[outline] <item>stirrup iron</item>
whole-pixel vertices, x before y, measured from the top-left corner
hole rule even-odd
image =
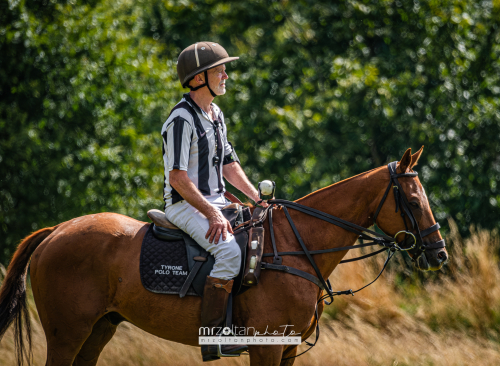
[[[238,357],[242,354],[241,353],[233,354],[223,354],[221,350],[222,345],[220,344],[218,344],[217,347],[217,356],[220,357]]]

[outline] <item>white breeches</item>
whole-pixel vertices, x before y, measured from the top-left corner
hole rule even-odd
[[[208,239],[204,239],[209,228],[209,223],[208,218],[184,200],[166,208],[165,213],[168,220],[192,237],[196,242],[215,257],[215,263],[210,275],[213,277],[228,280],[235,278],[239,273],[241,261],[241,253],[238,245],[233,235],[228,232],[226,236],[226,240],[222,241],[222,233],[218,244],[210,243]],[[215,207],[220,209],[228,204],[223,195],[216,196],[204,197]]]

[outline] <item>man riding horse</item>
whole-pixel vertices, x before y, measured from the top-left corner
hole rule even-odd
[[[233,281],[240,271],[241,255],[230,224],[219,210],[227,204],[224,196],[225,190],[224,178],[251,199],[258,202],[258,193],[243,171],[233,147],[227,139],[227,131],[222,111],[213,101],[215,97],[226,94],[226,81],[228,77],[225,64],[240,57],[230,57],[221,45],[211,42],[199,42],[184,49],[178,58],[177,71],[182,86],[191,89],[172,110],[162,129],[164,169],[164,190],[165,212],[167,219],[184,231],[215,257],[215,264],[205,284],[201,312],[202,327],[218,327],[225,319],[228,297],[232,289]],[[223,346],[223,354],[240,353],[246,350],[246,346],[239,345]],[[204,345],[201,352],[205,360],[211,359],[211,349]]]

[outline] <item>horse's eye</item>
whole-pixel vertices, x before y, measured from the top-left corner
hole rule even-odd
[[[410,202],[410,206],[411,204],[412,208],[419,209],[420,207],[418,203],[416,202]]]

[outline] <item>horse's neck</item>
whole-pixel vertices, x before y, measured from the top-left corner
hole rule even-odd
[[[365,227],[371,226],[373,222],[373,214],[377,207],[382,193],[388,182],[388,175],[384,168],[379,168],[343,181],[315,192],[296,202],[319,210],[355,224]],[[308,250],[316,250],[348,246],[353,245],[357,239],[358,235],[316,218],[299,214],[295,223],[300,233],[304,231],[308,235],[301,235],[305,242]],[[315,256],[315,260],[325,278],[329,276],[344,255],[338,252],[324,255]]]

